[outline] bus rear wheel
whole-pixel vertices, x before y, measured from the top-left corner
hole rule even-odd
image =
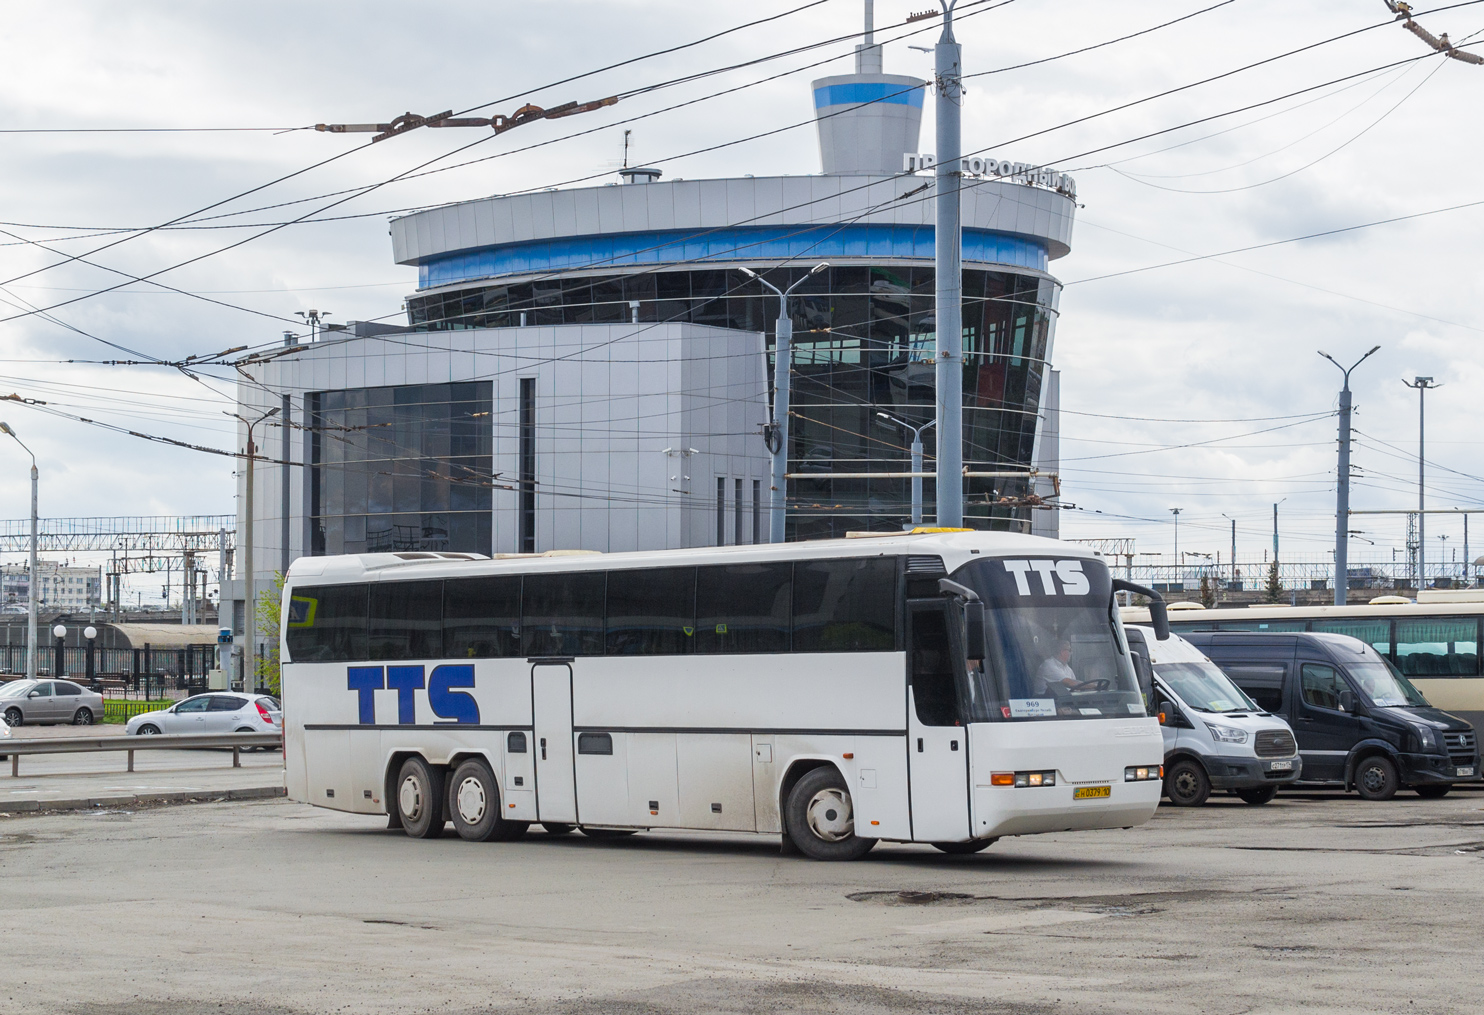
[[[403,829],[409,836],[417,838],[436,838],[442,835],[445,824],[443,790],[443,771],[428,765],[420,756],[407,759],[401,767],[397,782],[396,804]]]
[[[501,802],[495,777],[486,762],[468,758],[455,769],[448,788],[448,811],[458,835],[464,840],[481,842],[509,838],[505,822],[501,816]]]
[[[786,826],[789,837],[802,853],[811,858],[821,860],[853,860],[862,857],[876,845],[877,839],[856,836],[852,801],[846,781],[834,766],[823,766],[811,770],[798,781],[790,792],[786,808]]]

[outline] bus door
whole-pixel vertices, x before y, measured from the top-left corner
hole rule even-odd
[[[950,624],[956,622],[948,604],[940,600],[909,604],[909,696],[908,733],[909,779],[913,838],[917,841],[962,841],[970,838],[967,728],[961,724],[957,674],[960,654],[955,647],[957,640],[950,635]]]
[[[536,776],[537,820],[541,822],[575,823],[577,819],[573,738],[572,683],[571,660],[565,659],[532,659],[533,748]]]

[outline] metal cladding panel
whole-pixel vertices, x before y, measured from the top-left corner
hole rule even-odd
[[[700,208],[700,222],[707,227],[725,227],[731,223],[728,195],[727,180],[707,180],[696,183]]]

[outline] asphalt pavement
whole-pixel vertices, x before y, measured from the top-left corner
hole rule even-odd
[[[6,929],[0,998],[6,1011],[133,1015],[468,1012],[577,1013],[1015,1013],[1472,1013],[1484,1006],[1479,920],[1484,896],[1484,791],[1427,801],[1407,793],[1381,805],[1335,794],[1288,794],[1262,808],[1219,797],[1201,810],[1164,809],[1143,828],[1006,839],[974,856],[948,856],[921,846],[881,846],[860,862],[831,864],[780,855],[776,837],[653,833],[608,842],[533,833],[520,843],[421,842],[385,829],[384,819],[344,815],[282,800],[10,817],[0,821],[0,919]]]

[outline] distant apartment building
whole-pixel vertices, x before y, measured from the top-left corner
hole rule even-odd
[[[53,561],[39,560],[38,565],[38,605],[44,612],[69,612],[86,610],[98,605],[101,599],[102,581],[102,567],[70,566]],[[0,565],[0,608],[7,612],[24,612],[29,598],[29,565],[23,562]]]

